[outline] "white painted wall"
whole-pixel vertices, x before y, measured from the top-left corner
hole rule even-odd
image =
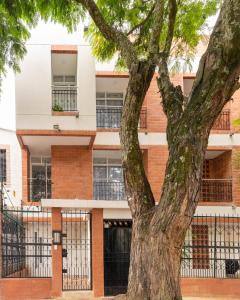
[[[21,201],[22,197],[22,184],[21,151],[20,146],[17,139],[15,132],[15,131],[8,130],[4,130],[0,128],[0,145],[4,145],[9,146],[10,150],[10,160],[7,164],[7,169],[9,170],[10,174],[10,181],[8,185],[7,186],[8,193],[11,199],[11,201],[9,201],[6,197],[6,202],[10,204],[19,205]]]
[[[89,46],[78,46],[77,79],[78,91],[78,102],[79,118],[72,116],[52,116],[52,104],[51,87],[52,83],[51,78],[51,45],[35,45],[27,45],[28,52],[21,64],[21,73],[16,75],[16,116],[17,114],[16,125],[16,129],[53,129],[53,124],[58,124],[61,130],[96,130],[96,124],[95,79],[95,69],[94,62]]]

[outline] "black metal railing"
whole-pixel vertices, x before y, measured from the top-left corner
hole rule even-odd
[[[230,130],[230,110],[226,110],[228,109],[224,110],[220,113],[213,126],[212,129],[217,130]]]
[[[2,277],[13,277],[18,278],[31,277],[51,277],[52,273],[52,268],[51,245],[52,241],[51,220],[51,211],[35,206],[29,207],[3,207],[2,212],[2,247],[1,251],[2,257]]]
[[[73,86],[67,87],[55,86],[53,87],[52,88],[52,107],[53,111],[67,111],[71,112],[72,111],[77,111],[77,87]]]
[[[50,179],[32,178],[33,179],[29,179],[29,186],[30,196],[30,200],[36,202],[40,201],[42,199],[50,199],[51,197],[51,189],[52,183]]]
[[[240,278],[240,216],[207,216],[195,216],[190,227],[187,232],[185,239],[185,243],[182,252],[182,260],[181,271],[182,277],[196,277],[219,278]]]
[[[125,189],[124,182],[96,182],[95,180],[94,185],[94,199],[97,200],[126,200]]]
[[[122,112],[122,108],[120,107],[118,108],[98,108],[96,109],[97,123],[97,128],[118,128],[120,127]],[[142,108],[140,115],[139,126],[139,128],[143,129],[147,128],[147,110],[146,108]]]
[[[231,202],[232,200],[232,179],[202,179],[201,183],[200,194],[200,201],[207,202]]]

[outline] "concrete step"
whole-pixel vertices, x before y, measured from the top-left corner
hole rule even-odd
[[[66,291],[62,293],[62,296],[57,300],[90,300],[95,299],[93,295],[93,291]]]

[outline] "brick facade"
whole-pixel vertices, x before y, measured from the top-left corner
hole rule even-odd
[[[57,198],[66,199],[93,199],[92,184],[92,150],[87,147],[79,146],[52,146],[51,158],[52,160],[52,198],[59,199]]]

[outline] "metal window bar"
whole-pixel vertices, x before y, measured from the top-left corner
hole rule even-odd
[[[51,219],[51,210],[41,208],[38,206],[33,206],[29,207],[3,207],[2,212],[2,276],[6,278],[10,278],[12,277],[17,278],[52,277],[52,267],[51,246],[52,242]]]
[[[97,117],[97,128],[120,128],[121,119],[122,113],[122,107],[116,108],[103,108],[97,107],[96,111]],[[142,108],[140,115],[139,126],[139,128],[144,129],[147,127],[147,110],[146,108]]]
[[[7,178],[6,174],[7,172],[6,167],[7,169],[6,162],[6,149],[0,149],[0,182],[6,182]]]
[[[53,86],[52,89],[52,107],[54,111],[56,107],[57,107],[61,109],[66,112],[77,111],[77,87],[75,86]]]
[[[94,199],[97,200],[126,200],[125,189],[124,182],[103,182],[105,181],[99,182],[100,181],[95,181],[94,184]]]
[[[40,199],[49,199],[51,198],[52,182],[50,179],[32,178],[33,179],[29,179],[30,198],[30,200],[34,202],[38,202],[42,200]]]
[[[213,126],[212,129],[217,130],[230,130],[230,110],[226,110],[228,109],[224,110],[220,113]]]
[[[207,202],[231,202],[232,200],[232,179],[202,179],[201,183],[200,192],[200,201]]]
[[[182,277],[216,278],[240,278],[240,216],[220,216],[212,215],[214,216],[207,215],[209,216],[196,216],[194,217],[191,225],[186,234],[184,246],[182,252],[182,256],[181,273]]]

